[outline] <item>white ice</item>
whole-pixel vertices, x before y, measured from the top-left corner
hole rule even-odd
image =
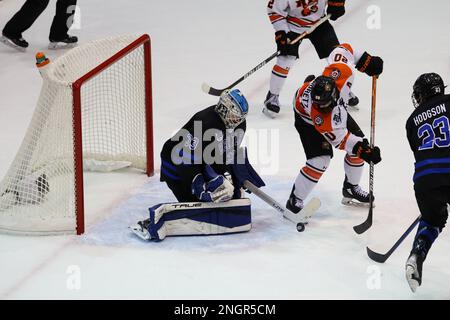
[[[278,213],[253,196],[253,229],[248,233],[224,236],[168,238],[160,243],[144,243],[129,233],[128,225],[146,217],[149,205],[175,200],[156,174],[152,179],[131,171],[102,174],[86,173],[87,230],[84,236],[25,237],[0,235],[0,299],[54,298],[71,299],[95,298],[162,299],[450,299],[450,236],[446,228],[436,241],[424,266],[423,286],[413,295],[404,278],[404,265],[412,243],[410,235],[385,264],[376,264],[366,256],[366,245],[377,251],[386,252],[419,213],[414,199],[412,177],[414,161],[405,136],[404,124],[413,107],[410,98],[412,82],[423,72],[437,71],[450,83],[449,1],[436,0],[424,10],[423,1],[347,0],[345,16],[333,24],[341,41],[382,57],[385,62],[385,70],[378,82],[376,140],[382,151],[383,160],[375,169],[376,204],[374,226],[365,234],[357,236],[351,227],[365,220],[367,209],[343,207],[340,203],[343,177],[343,152],[337,151],[330,167],[312,194],[322,199],[322,206],[304,233],[297,233],[294,225],[282,219]],[[203,81],[220,88],[227,85],[275,51],[272,28],[266,15],[266,1],[246,0],[149,1],[145,0],[78,0],[81,11],[80,28],[72,31],[83,42],[112,35],[149,33],[152,39],[155,145],[156,164],[162,143],[196,111],[215,103],[217,98],[203,94],[200,88]],[[294,91],[308,74],[318,74],[324,66],[307,40],[300,48],[300,61],[292,70],[280,98],[283,105],[281,116],[275,120],[266,119],[261,112],[261,105],[267,91],[271,64],[254,74],[239,86],[250,102],[251,108],[248,123],[252,158],[268,184],[264,190],[282,203],[286,201],[294,179],[306,159],[293,124],[291,101]],[[0,45],[0,178],[5,174],[19,146],[32,115],[39,94],[41,79],[34,65],[34,53],[45,49],[55,1],[51,1],[48,9],[23,36],[31,43],[25,54]],[[370,114],[370,78],[358,73],[353,91],[360,97],[360,111],[352,113],[365,132],[369,134]],[[0,4],[0,29],[24,1],[2,0]],[[369,29],[366,24],[374,7],[380,9],[381,29]],[[265,133],[281,142],[272,144],[272,154]],[[74,275],[80,275],[80,287],[71,286]],[[46,52],[54,60],[61,52]],[[368,175],[366,170],[362,185],[367,188]]]

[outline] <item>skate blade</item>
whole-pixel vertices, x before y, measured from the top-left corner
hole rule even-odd
[[[348,198],[344,197],[341,202],[344,205],[358,207],[362,207],[366,208],[370,207],[370,203],[366,203],[360,202],[352,198]],[[373,208],[375,207],[375,203],[373,203]]]
[[[412,292],[416,292],[417,288],[420,286],[418,281],[414,278],[414,268],[411,266],[407,266],[406,269],[406,279]]]
[[[136,224],[136,225],[129,226],[129,230],[130,228],[132,232],[140,238],[144,240],[148,241],[151,239],[150,234],[148,231],[149,230],[144,230],[140,225]]]
[[[10,41],[10,40],[3,36],[0,37],[0,42],[1,42],[10,47],[16,50],[21,52],[25,52],[26,50],[27,49],[16,45]]]
[[[48,46],[48,49],[53,50],[58,50],[69,49],[73,48],[77,46],[77,43],[66,44],[64,43],[58,42],[56,43],[50,42]]]
[[[265,107],[264,107],[262,111],[263,114],[272,119],[276,118],[277,115],[278,114],[269,110]]]

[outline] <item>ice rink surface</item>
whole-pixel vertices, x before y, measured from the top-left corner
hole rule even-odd
[[[404,267],[412,242],[411,235],[385,264],[376,264],[366,256],[366,245],[377,251],[386,252],[419,213],[414,198],[412,180],[414,160],[407,143],[404,127],[407,118],[413,109],[410,98],[413,81],[422,73],[432,71],[441,74],[446,84],[450,82],[449,1],[436,0],[426,8],[431,11],[425,18],[423,1],[355,0],[346,3],[347,14],[333,24],[340,40],[384,58],[385,68],[378,82],[376,143],[381,148],[383,160],[375,169],[376,210],[373,228],[359,237],[351,228],[366,219],[367,209],[343,207],[340,203],[343,178],[343,152],[337,151],[329,168],[311,195],[321,198],[322,206],[304,233],[296,232],[295,227],[260,200],[252,196],[253,228],[249,233],[225,236],[168,238],[160,243],[144,243],[129,233],[127,226],[146,217],[148,207],[160,202],[174,201],[173,196],[159,180],[159,169],[153,178],[130,171],[101,174],[85,173],[86,189],[87,232],[82,236],[25,237],[0,235],[0,299],[58,298],[67,299],[111,298],[136,299],[450,299],[450,234],[446,228],[433,246],[424,267],[423,286],[413,295],[404,278]],[[216,98],[203,93],[200,88],[203,81],[220,88],[229,84],[274,52],[273,31],[266,14],[266,0],[199,0],[195,1],[101,0],[79,0],[80,12],[79,29],[71,31],[83,42],[115,35],[149,33],[152,39],[155,157],[159,168],[159,151],[164,141],[197,111],[216,102]],[[293,123],[292,95],[307,75],[320,73],[325,63],[319,59],[307,39],[300,47],[300,60],[292,70],[280,97],[282,109],[279,119],[270,120],[261,114],[261,106],[267,92],[272,63],[258,71],[239,86],[250,102],[248,142],[252,160],[266,181],[265,191],[281,202],[286,201],[295,177],[306,160]],[[5,174],[22,140],[36,104],[41,86],[41,78],[34,65],[34,53],[46,49],[48,33],[56,1],[51,1],[48,9],[23,36],[31,43],[25,54],[0,45],[0,178]],[[360,97],[360,111],[351,113],[365,132],[369,133],[371,80],[363,74],[357,73],[353,91]],[[21,5],[23,1],[3,0],[0,4],[0,29]],[[381,29],[371,29],[366,26],[373,7],[380,9]],[[45,51],[53,60],[65,51],[51,52]],[[367,167],[363,179],[363,187],[368,189]],[[73,285],[73,275],[79,276],[79,287]]]

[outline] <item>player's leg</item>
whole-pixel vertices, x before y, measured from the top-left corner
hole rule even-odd
[[[321,134],[317,132],[313,126],[306,123],[296,114],[295,126],[300,136],[307,160],[306,164],[301,169],[295,181],[289,198],[286,205],[287,209],[297,214],[303,207],[303,202],[311,192],[316,185],[327,168],[333,155],[332,147]]]
[[[450,187],[446,186],[430,190],[426,192],[416,191],[416,198],[418,206],[422,216],[420,220],[418,228],[410,255],[406,263],[406,277],[412,291],[415,292],[422,282],[422,266],[433,243],[445,226],[448,216],[447,204],[450,203]]]
[[[150,218],[140,222],[130,227],[132,231],[142,239],[147,240],[162,241],[166,236],[207,235],[228,234],[232,233],[245,232],[251,230],[251,211],[250,200],[247,198],[218,203],[192,202],[186,202],[159,204],[149,209]]]
[[[369,203],[370,201],[370,197],[369,193],[365,191],[360,187],[360,183],[363,171],[364,166],[364,162],[361,158],[348,154],[344,157],[344,165],[345,177],[343,185],[342,193],[343,195],[342,204]]]
[[[270,80],[270,86],[264,103],[263,112],[266,115],[273,118],[279,113],[280,109],[279,99],[279,95],[283,87],[287,77],[290,69],[298,58],[298,50],[301,40],[295,44],[288,47],[287,55],[278,55],[276,63],[273,68]],[[288,35],[288,39],[292,40],[296,38],[298,34],[291,32]]]
[[[340,44],[334,29],[332,25],[327,21],[326,21],[320,25],[307,37],[311,42],[315,48],[316,51],[319,57],[319,59],[323,59],[328,57],[335,47]]]
[[[10,41],[12,44],[22,48],[28,47],[28,43],[22,38],[22,33],[31,27],[31,26],[48,5],[49,0],[27,0],[21,8],[7,23],[4,28],[2,32],[3,36],[3,41]]]
[[[361,189],[359,185],[362,175],[364,166],[364,162],[361,158],[357,157],[347,154],[344,159],[344,165],[345,177],[342,190],[343,196],[342,204],[350,204],[354,202],[361,203],[369,203],[370,201],[369,193]],[[349,113],[347,116],[347,129],[353,134],[359,137],[364,137],[364,134],[354,119],[353,119]]]
[[[77,43],[78,39],[76,36],[69,36],[68,31],[71,26],[73,22],[73,17],[77,0],[58,0],[56,4],[56,10],[54,18],[51,26],[49,38],[52,47],[56,48],[59,42],[66,45],[72,45]]]

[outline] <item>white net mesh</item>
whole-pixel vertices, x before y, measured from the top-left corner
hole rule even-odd
[[[0,231],[12,233],[37,234],[74,233],[76,226],[76,203],[74,165],[74,141],[72,84],[81,77],[127,46],[138,37],[124,36],[95,41],[75,48],[40,70],[43,80],[43,84],[37,106],[21,146],[8,172],[0,184]],[[81,100],[83,155],[86,163],[96,163],[88,169],[101,167],[102,161],[110,168],[129,166],[146,170],[145,74],[143,45],[134,49],[83,84],[81,88]],[[117,166],[113,166],[115,161],[119,162]]]

